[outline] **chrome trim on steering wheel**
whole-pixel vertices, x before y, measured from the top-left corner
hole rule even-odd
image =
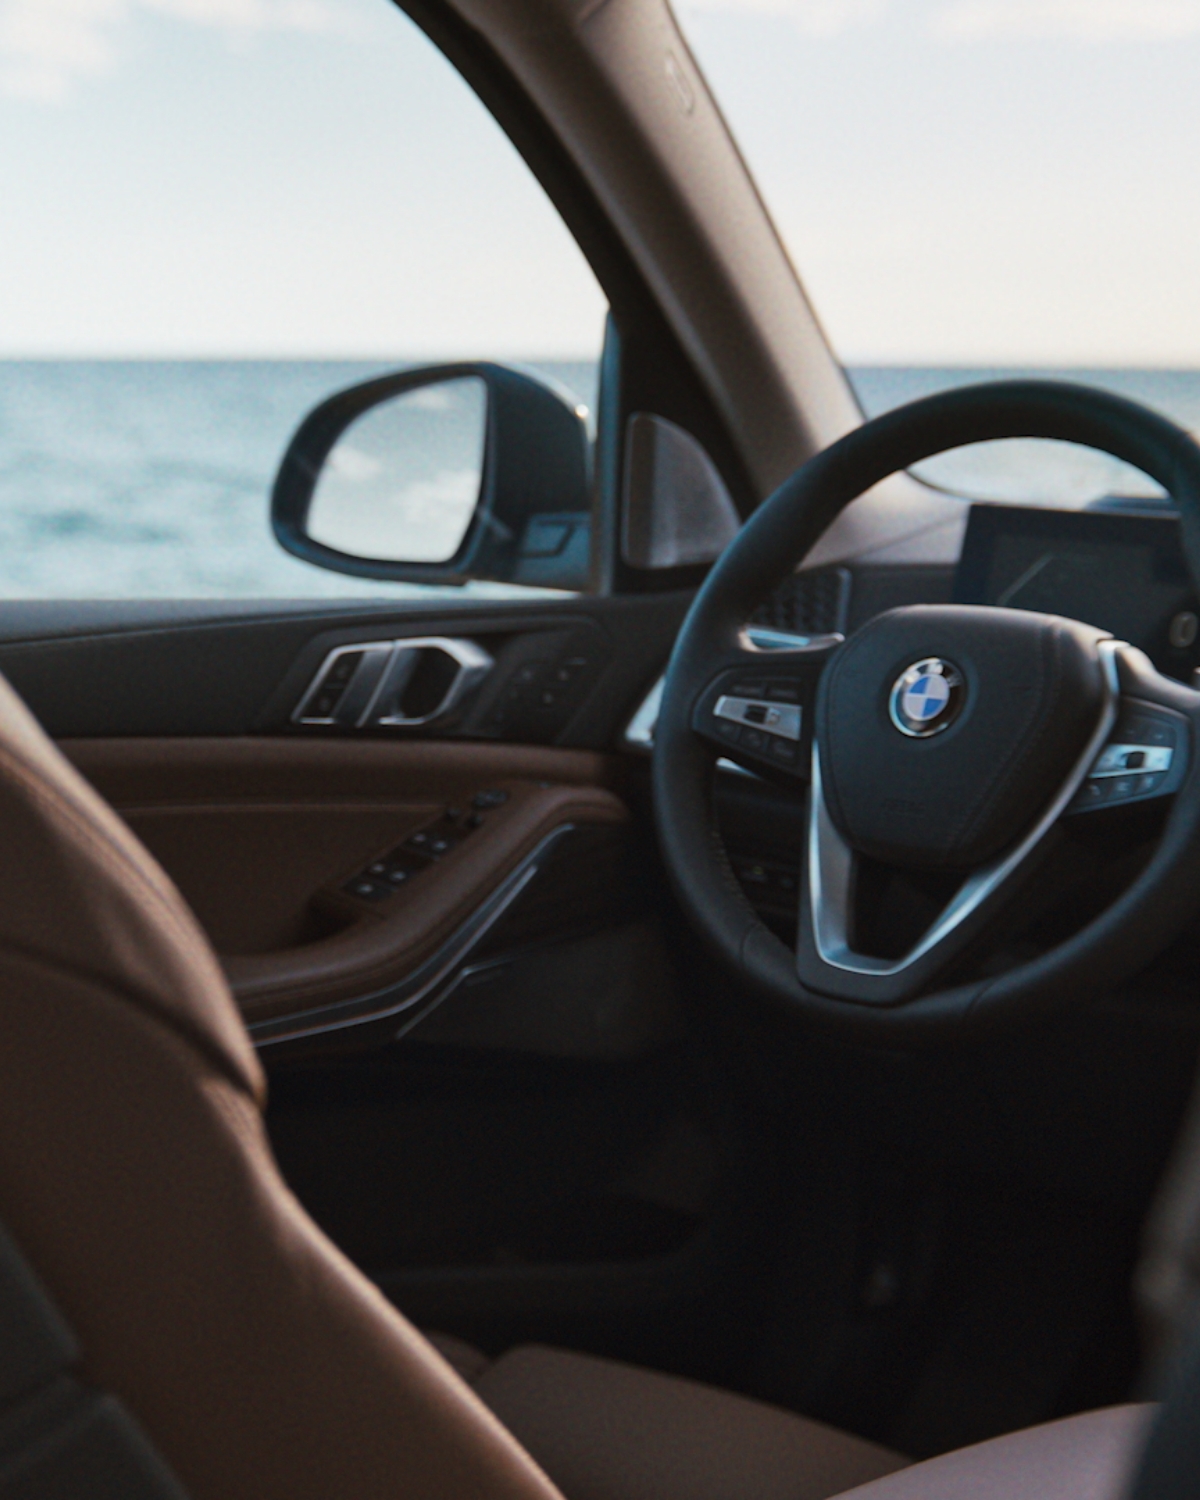
[[[858,975],[889,976],[901,973],[940,945],[1005,882],[1036,847],[1073,798],[1105,744],[1117,720],[1120,697],[1118,655],[1127,643],[1104,639],[1097,647],[1103,672],[1105,698],[1097,726],[1084,751],[1052,802],[1026,836],[1013,848],[969,876],[918,943],[901,959],[891,960],[860,954],[851,949],[849,931],[854,891],[855,855],[832,823],[823,794],[819,750],[813,741],[807,867],[813,938],[819,959],[830,967]]]

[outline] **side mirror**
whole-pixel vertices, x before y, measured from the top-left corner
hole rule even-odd
[[[272,531],[284,550],[321,567],[366,578],[447,584],[476,579],[567,589],[583,589],[588,581],[591,531],[590,452],[583,413],[540,382],[495,364],[470,363],[406,371],[357,384],[325,400],[304,419],[285,452],[272,492]]]

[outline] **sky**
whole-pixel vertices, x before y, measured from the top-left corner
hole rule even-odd
[[[689,0],[683,9],[692,43],[746,153],[834,346],[851,362],[1200,366],[1200,0]]]
[[[588,265],[524,164],[463,80],[389,0],[0,0],[0,355],[337,356],[374,358],[567,357],[599,351],[605,305]]]
[[[583,259],[515,153],[459,77],[387,0],[0,0],[0,357],[164,356],[588,358],[598,352],[604,302]],[[837,352],[850,363],[1200,366],[1200,0],[678,0],[677,9]]]

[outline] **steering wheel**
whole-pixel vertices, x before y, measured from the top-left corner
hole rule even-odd
[[[846,505],[888,475],[951,448],[1016,436],[1063,440],[1104,451],[1139,468],[1163,486],[1179,508],[1188,572],[1200,593],[1200,448],[1185,431],[1135,402],[1058,381],[1004,381],[959,389],[920,400],[867,422],[807,462],[758,509],[714,566],[683,624],[667,671],[654,752],[655,811],[661,846],[676,893],[702,937],[743,982],[786,1007],[828,1023],[910,1039],[1004,1021],[1116,985],[1154,958],[1200,905],[1200,694],[1160,674],[1143,653],[1088,625],[1061,617],[998,607],[934,605],[892,608],[838,644],[759,650],[745,630],[754,608],[791,574]],[[1169,811],[1151,856],[1107,907],[1053,946],[998,973],[978,959],[1017,893],[1038,902],[1037,873],[1075,819],[1121,838],[1120,808],[1161,799]],[[807,798],[806,835],[798,882],[798,936],[794,952],[757,916],[734,874],[715,823],[714,762],[721,755]],[[900,941],[879,921],[880,893],[897,871],[925,904]]]

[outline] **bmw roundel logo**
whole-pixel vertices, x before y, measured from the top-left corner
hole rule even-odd
[[[950,727],[960,714],[964,699],[964,682],[961,672],[949,662],[937,657],[929,657],[914,663],[903,672],[892,687],[889,704],[890,717],[896,728],[906,735],[915,738],[931,737]]]

